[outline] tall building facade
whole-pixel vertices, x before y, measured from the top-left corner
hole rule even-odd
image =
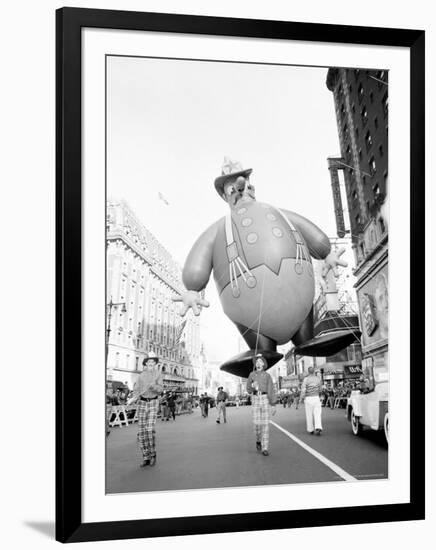
[[[355,259],[356,288],[362,336],[363,369],[375,382],[387,379],[388,359],[388,223],[387,214],[388,176],[388,71],[338,68],[329,68],[327,75],[326,85],[333,94],[341,153],[339,157],[330,157],[328,161],[334,201],[338,236],[343,237],[345,233],[350,232]],[[341,192],[339,174],[343,176],[345,192]]]
[[[159,368],[162,373],[165,387],[197,393],[201,374],[201,348],[199,319],[189,314],[183,320],[178,312],[178,306],[170,299],[184,290],[181,278],[181,269],[168,252],[147,228],[143,226],[125,201],[107,201],[107,376],[108,380],[126,383],[132,389],[142,368],[142,362],[147,353],[154,352],[160,359]]]

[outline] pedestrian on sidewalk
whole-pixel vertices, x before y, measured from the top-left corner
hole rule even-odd
[[[296,388],[294,395],[294,401],[296,410],[298,410],[299,404],[301,401],[301,396],[300,389],[298,388]]]
[[[168,415],[167,419],[168,421],[171,416],[175,422],[175,418],[176,400],[176,395],[174,392],[170,392],[167,398]]]
[[[307,431],[311,434],[321,435],[322,431],[322,424],[321,419],[322,411],[320,397],[319,397],[321,390],[321,379],[315,375],[315,371],[314,367],[308,367],[308,375],[304,378],[301,389],[300,403],[304,403],[305,407]]]
[[[203,396],[203,415],[206,419],[208,416],[209,406],[210,402],[210,398],[207,393],[206,391]]]
[[[161,395],[160,400],[160,407],[161,421],[169,420],[168,396],[167,392],[165,392]]]
[[[267,359],[260,353],[253,357],[254,370],[249,375],[247,382],[247,392],[252,395],[252,408],[253,422],[256,440],[256,450],[261,451],[264,456],[269,456],[269,424],[271,417],[276,411],[275,406],[277,399],[272,379],[269,373],[266,372],[268,365]]]
[[[226,423],[227,422],[226,417],[226,402],[228,398],[228,394],[224,391],[222,386],[221,385],[218,389],[217,397],[216,398],[217,416],[216,423],[220,423],[221,415],[222,415],[224,423]]]
[[[143,460],[141,467],[149,466],[154,466],[156,462],[156,446],[155,427],[159,406],[159,397],[163,390],[163,384],[161,375],[157,367],[159,360],[157,356],[151,353],[143,359],[144,370],[139,376],[133,391],[133,397],[129,400],[128,405],[138,401],[138,433],[137,437],[142,454]]]

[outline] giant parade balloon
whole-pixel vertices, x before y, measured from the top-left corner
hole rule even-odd
[[[249,350],[229,359],[221,366],[222,370],[245,378],[252,369],[252,358],[257,353],[262,353],[271,367],[283,356],[277,352],[277,346],[292,341],[297,350],[304,349],[304,355],[321,356],[331,355],[350,344],[355,338],[353,331],[345,330],[314,338],[313,325],[314,273],[311,258],[325,259],[324,275],[331,269],[337,274],[337,267],[347,265],[340,257],[341,252],[332,252],[328,236],[308,219],[287,209],[256,201],[254,187],[249,180],[252,169],[243,169],[239,163],[225,157],[221,175],[215,179],[215,190],[228,203],[229,212],[203,232],[194,244],[185,262],[182,278],[187,291],[172,300],[183,302],[182,316],[191,308],[196,316],[200,313],[201,307],[209,305],[200,293],[206,286],[212,272],[224,312],[235,325],[248,345]]]

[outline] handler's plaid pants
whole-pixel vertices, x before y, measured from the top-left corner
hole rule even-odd
[[[139,429],[137,439],[144,459],[147,460],[156,455],[155,440],[155,426],[159,405],[158,398],[150,401],[138,400],[138,427]]]
[[[262,450],[268,450],[269,442],[269,424],[271,417],[271,407],[268,400],[268,396],[266,394],[262,395],[252,395],[252,409],[254,430],[256,437],[256,441],[261,441]]]

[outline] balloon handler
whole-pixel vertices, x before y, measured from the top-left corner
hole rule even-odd
[[[314,275],[311,257],[326,260],[323,269],[324,278],[330,269],[338,277],[338,267],[347,265],[340,257],[344,250],[331,251],[329,239],[315,224],[297,213],[256,201],[254,188],[249,179],[252,169],[243,169],[239,163],[225,157],[221,175],[215,179],[215,188],[221,198],[229,204],[230,212],[207,228],[194,244],[185,262],[182,278],[187,291],[172,300],[183,302],[182,317],[191,307],[195,316],[199,315],[202,307],[208,307],[209,303],[200,294],[207,284],[212,270],[224,312],[234,323],[250,349],[233,357],[220,366],[222,370],[238,376],[247,378],[252,368],[253,357],[260,352],[267,361],[269,368],[283,357],[275,348],[292,340],[298,354],[312,356],[328,356],[336,353],[354,341],[355,337],[352,330],[342,330],[314,337],[313,324]]]

